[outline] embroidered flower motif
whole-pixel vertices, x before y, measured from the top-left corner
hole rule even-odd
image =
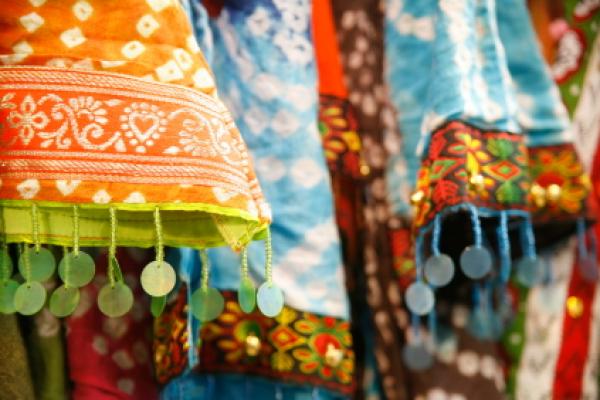
[[[158,106],[145,103],[132,103],[131,106],[124,109],[125,114],[120,117],[122,123],[121,128],[130,145],[135,147],[135,151],[139,153],[146,153],[146,147],[152,147],[159,138],[162,133],[166,132],[166,127],[168,123],[165,118],[165,113],[160,110]]]
[[[351,341],[348,331],[348,323],[343,321],[338,321],[333,318],[325,317],[321,320],[314,316],[306,314],[306,318],[295,323],[294,326],[300,333],[312,333],[308,342],[309,349],[300,348],[293,351],[294,357],[300,361],[300,370],[306,373],[309,373],[316,370],[320,376],[326,379],[331,379],[334,375],[342,382],[346,383],[350,382],[354,368],[352,354],[347,348],[351,345]],[[330,361],[330,354],[332,350],[338,353],[342,357],[334,357],[338,360]]]
[[[102,102],[90,96],[78,96],[80,97],[68,99],[68,102],[78,118],[85,117],[91,122],[105,125],[108,121],[106,117],[107,113],[106,109],[101,108]]]
[[[456,138],[459,142],[452,146],[452,150],[458,153],[466,153],[466,168],[469,173],[476,174],[480,172],[480,164],[489,161],[490,157],[483,148],[481,140],[473,138],[469,133],[459,131],[456,134]]]
[[[24,145],[28,145],[34,137],[36,130],[44,129],[49,124],[49,119],[45,113],[41,111],[37,111],[37,106],[31,95],[27,95],[24,99],[19,108],[19,111],[11,111],[7,119],[10,127],[19,129],[19,137]]]

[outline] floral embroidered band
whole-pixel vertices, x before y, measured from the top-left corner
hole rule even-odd
[[[347,394],[352,393],[352,377],[354,369],[354,356],[348,322],[331,317],[320,316],[286,307],[274,320],[255,312],[248,314],[243,313],[236,301],[234,292],[223,292],[226,299],[225,310],[216,320],[203,324],[200,333],[199,363],[196,370],[207,373],[243,373],[276,378],[287,382],[316,385]],[[155,322],[155,368],[159,382],[164,383],[183,372],[187,365],[188,349],[188,330],[185,300],[185,288],[181,288],[176,302],[160,317]]]
[[[495,339],[510,321],[502,311],[506,304],[505,295],[495,302],[493,295],[508,284],[513,270],[516,281],[526,288],[543,283],[548,275],[548,266],[537,254],[537,246],[555,241],[575,231],[583,237],[587,220],[594,218],[594,208],[591,202],[589,178],[585,175],[572,145],[566,144],[527,149],[522,135],[496,131],[484,131],[459,121],[451,121],[432,134],[427,153],[418,176],[417,189],[411,198],[416,214],[412,235],[408,230],[390,231],[395,267],[401,285],[405,290],[406,305],[413,315],[414,335],[404,349],[403,359],[412,370],[426,369],[434,362],[427,343],[419,336],[420,316],[429,315],[429,326],[435,326],[435,289],[446,286],[454,279],[457,263],[465,277],[487,283],[475,285],[473,297],[475,301],[471,324],[477,338]],[[466,232],[461,220],[451,216],[458,212],[466,214],[472,233]],[[443,254],[446,249],[462,249],[461,253]],[[543,228],[550,223],[561,224],[560,229]],[[581,240],[583,254],[596,254],[583,248],[585,241]],[[454,230],[456,234],[442,233],[446,229]]]
[[[128,224],[153,224],[152,213],[141,214],[137,211],[153,211],[158,204],[164,213],[165,245],[203,246],[204,235],[202,231],[211,219],[206,213],[191,214],[185,211],[205,211],[218,215],[212,229],[221,228],[220,219],[231,220],[239,228],[221,231],[224,241],[210,245],[229,244],[239,249],[270,221],[268,207],[261,195],[256,178],[252,174],[245,146],[229,115],[220,102],[201,92],[177,86],[156,83],[116,74],[38,67],[0,68],[0,121],[3,127],[0,138],[2,162],[0,196],[4,206],[8,241],[30,242],[32,228],[29,223],[29,200],[40,202],[40,239],[52,244],[71,245],[71,224],[57,224],[52,220],[71,215],[71,205],[80,204],[81,245],[108,245],[109,230],[87,229],[109,204],[126,213],[120,221],[120,233],[136,227]],[[155,245],[153,228],[136,235],[118,235],[117,244],[149,247]],[[91,238],[85,232],[94,232]]]
[[[140,277],[142,288],[153,297],[152,312],[158,316],[164,307],[167,294],[176,286],[176,270],[164,260],[164,246],[202,248],[202,285],[191,299],[192,314],[200,321],[215,319],[223,309],[223,298],[217,290],[208,286],[210,269],[204,248],[227,245],[245,254],[245,247],[253,239],[266,238],[266,281],[257,292],[247,275],[246,261],[241,265],[240,300],[249,311],[257,305],[265,315],[275,316],[283,305],[283,295],[273,282],[271,273],[270,212],[253,171],[245,145],[224,105],[213,95],[181,86],[149,81],[121,74],[34,66],[0,67],[0,312],[30,315],[39,311],[46,302],[47,292],[41,283],[53,276],[56,269],[64,284],[54,291],[49,300],[50,312],[61,317],[71,314],[79,302],[79,288],[89,283],[95,274],[94,261],[79,246],[105,246],[109,248],[108,282],[99,293],[98,306],[104,314],[115,318],[124,314],[133,306],[133,294],[124,280],[115,254],[117,246],[156,247],[156,259],[144,268]],[[12,249],[12,243],[19,243],[18,269],[22,278],[13,275]],[[63,245],[64,254],[58,266],[51,250],[41,245]]]
[[[581,165],[571,144],[526,148],[522,135],[496,131],[484,131],[459,121],[452,121],[439,129],[432,135],[428,152],[418,176],[417,189],[412,200],[416,207],[415,227],[419,229],[431,223],[436,215],[449,207],[467,204],[483,209],[500,211],[509,209],[533,212],[535,224],[553,220],[572,220],[582,214],[591,216],[591,211],[586,212],[590,190],[590,182]]]

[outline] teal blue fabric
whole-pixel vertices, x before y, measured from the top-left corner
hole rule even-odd
[[[187,400],[191,399],[198,400],[249,400],[254,399],[259,400],[345,400],[349,398],[318,387],[283,384],[276,381],[246,375],[234,374],[212,375],[203,375],[190,373],[182,376],[168,384],[161,393],[161,400]]]

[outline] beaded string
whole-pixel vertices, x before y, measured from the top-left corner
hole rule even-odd
[[[164,254],[163,235],[162,226],[159,208],[157,206],[154,211],[154,219],[156,235],[157,242],[156,243],[156,260],[159,261],[159,269],[164,259]]]
[[[24,263],[25,275],[24,277],[27,283],[31,283],[31,273],[32,271],[31,262],[28,251],[27,250],[27,245],[23,244],[20,249],[23,256]],[[28,289],[31,286],[27,285]]]
[[[73,207],[73,251],[75,258],[79,257],[79,208],[76,204]]]
[[[209,278],[210,270],[210,264],[208,256],[206,249],[201,249],[199,253],[200,253],[200,257],[202,266],[201,273],[201,289],[204,293],[208,291]]]
[[[428,315],[428,327],[430,335],[430,340],[431,344],[435,345],[437,341],[437,318],[435,308],[431,310],[431,311]]]
[[[423,281],[423,235],[418,235],[416,240],[415,249],[415,261],[416,275],[415,279],[418,283]]]
[[[116,256],[116,238],[117,224],[116,211],[112,206],[109,210],[110,214],[110,222],[111,232],[109,250],[108,276],[111,287],[115,287],[115,271],[114,260]]]
[[[436,214],[434,221],[433,231],[432,236],[432,241],[431,248],[433,255],[438,256],[440,253],[439,247],[439,243],[441,235],[441,218],[440,214]]]
[[[242,281],[248,278],[249,274],[248,267],[248,258],[247,247],[244,247],[242,250],[241,271],[241,277]]]
[[[267,228],[266,235],[266,246],[265,250],[266,258],[265,271],[266,281],[269,287],[273,286],[272,269],[272,252],[271,233],[269,228]]]
[[[39,252],[41,248],[41,244],[39,238],[39,220],[37,204],[33,203],[31,208],[32,228],[32,232],[35,250],[36,253],[40,253]]]
[[[482,247],[482,232],[481,223],[479,219],[478,211],[476,207],[472,205],[467,205],[470,211],[470,215],[471,219],[474,238],[474,243],[475,247]]]
[[[64,256],[63,259],[65,263],[65,268],[64,275],[65,279],[64,283],[64,287],[67,288],[69,287],[68,283],[68,279],[65,278],[70,275],[71,265],[70,259],[68,256],[68,248],[65,246],[63,246],[63,252]]]
[[[414,313],[411,312],[411,325],[413,332],[413,336],[414,342],[419,342],[420,340],[420,321],[419,316]]]
[[[535,237],[534,236],[533,227],[530,216],[527,216],[525,223],[522,227],[521,234],[524,253],[531,259],[535,259],[536,257]]]
[[[503,283],[507,283],[510,277],[511,269],[511,263],[510,254],[511,250],[508,229],[508,214],[503,211],[500,215],[500,225],[498,231],[498,239],[500,254],[500,260],[501,264],[500,271],[500,278]]]

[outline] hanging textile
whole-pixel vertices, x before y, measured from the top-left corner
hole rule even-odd
[[[3,166],[0,171],[3,243],[22,243],[18,267],[26,282],[20,285],[12,279],[10,258],[3,256],[3,292],[6,310],[34,315],[43,305],[47,294],[41,283],[53,275],[57,262],[45,245],[67,246],[57,271],[63,282],[50,296],[49,310],[62,317],[74,311],[80,297],[79,288],[91,281],[95,271],[94,261],[79,246],[109,247],[108,284],[99,291],[98,305],[104,313],[115,318],[127,312],[133,304],[132,290],[123,278],[115,253],[117,246],[156,247],[156,260],[148,264],[141,273],[141,284],[158,309],[177,282],[173,267],[164,261],[163,246],[184,246],[200,248],[227,245],[238,251],[251,240],[265,237],[270,215],[248,157],[247,149],[228,112],[217,96],[213,78],[194,37],[183,9],[178,1],[82,1],[72,4],[58,0],[42,1],[11,0],[4,3],[0,15],[0,59],[0,120],[4,128],[1,134]],[[193,300],[193,313],[202,320],[220,314],[221,294],[204,286]],[[268,286],[278,309],[281,295],[267,273]]]
[[[523,298],[522,329],[510,332],[506,344],[510,351],[511,370],[510,393],[518,397],[526,394],[533,399],[550,398],[596,398],[598,391],[597,373],[598,353],[598,274],[596,245],[597,229],[588,230],[580,223],[576,239],[572,239],[548,256],[552,267],[552,281],[540,287],[533,289]],[[592,182],[597,181],[595,162],[598,156],[597,142],[600,131],[600,115],[597,105],[597,91],[600,81],[596,66],[600,65],[600,42],[593,26],[598,17],[599,9],[589,2],[570,1],[563,4],[535,4],[537,15],[547,15],[544,19],[538,22],[536,27],[551,62],[551,70],[561,90],[562,97],[573,119],[574,141],[585,169],[591,174]]]
[[[364,231],[362,243],[364,276],[357,283],[363,282],[368,307],[362,312],[372,321],[362,323],[372,330],[374,349],[368,346],[367,350],[376,361],[372,366],[379,373],[385,399],[401,399],[407,397],[401,354],[403,340],[400,327],[406,324],[406,314],[400,307],[401,294],[395,278],[389,233],[391,226],[397,229],[404,225],[391,218],[386,187],[385,168],[388,146],[398,145],[395,140],[398,136],[394,131],[395,123],[392,110],[387,100],[387,93],[383,83],[383,16],[377,0],[333,1],[333,6],[349,99],[356,114],[365,163],[364,189],[366,193],[363,208]]]
[[[181,340],[170,335],[170,327],[185,323],[184,335],[198,335],[200,349],[165,351],[162,383],[167,383],[162,393],[167,398],[178,398],[180,392],[189,386],[219,398],[237,390],[239,394],[270,393],[283,397],[284,393],[325,398],[344,398],[351,393],[354,364],[339,238],[335,225],[330,181],[327,173],[317,119],[317,80],[312,39],[310,35],[311,3],[306,1],[292,3],[262,0],[250,2],[228,1],[203,3],[210,12],[213,43],[212,67],[215,72],[220,94],[231,111],[252,155],[261,185],[273,211],[272,239],[273,277],[285,292],[285,308],[274,320],[261,317],[254,310],[254,304],[232,307],[235,291],[242,294],[239,281],[252,283],[263,279],[265,258],[271,257],[262,248],[250,245],[241,257],[223,249],[208,251],[209,263],[220,267],[211,277],[211,284],[226,293],[226,312],[216,319],[196,327],[190,325],[185,311],[177,306],[191,289],[182,288],[175,302],[168,305],[166,312],[158,321],[156,349],[181,349]],[[170,360],[172,354],[181,354],[185,359]],[[198,262],[195,256],[187,262]],[[232,268],[240,264],[248,268]]]

